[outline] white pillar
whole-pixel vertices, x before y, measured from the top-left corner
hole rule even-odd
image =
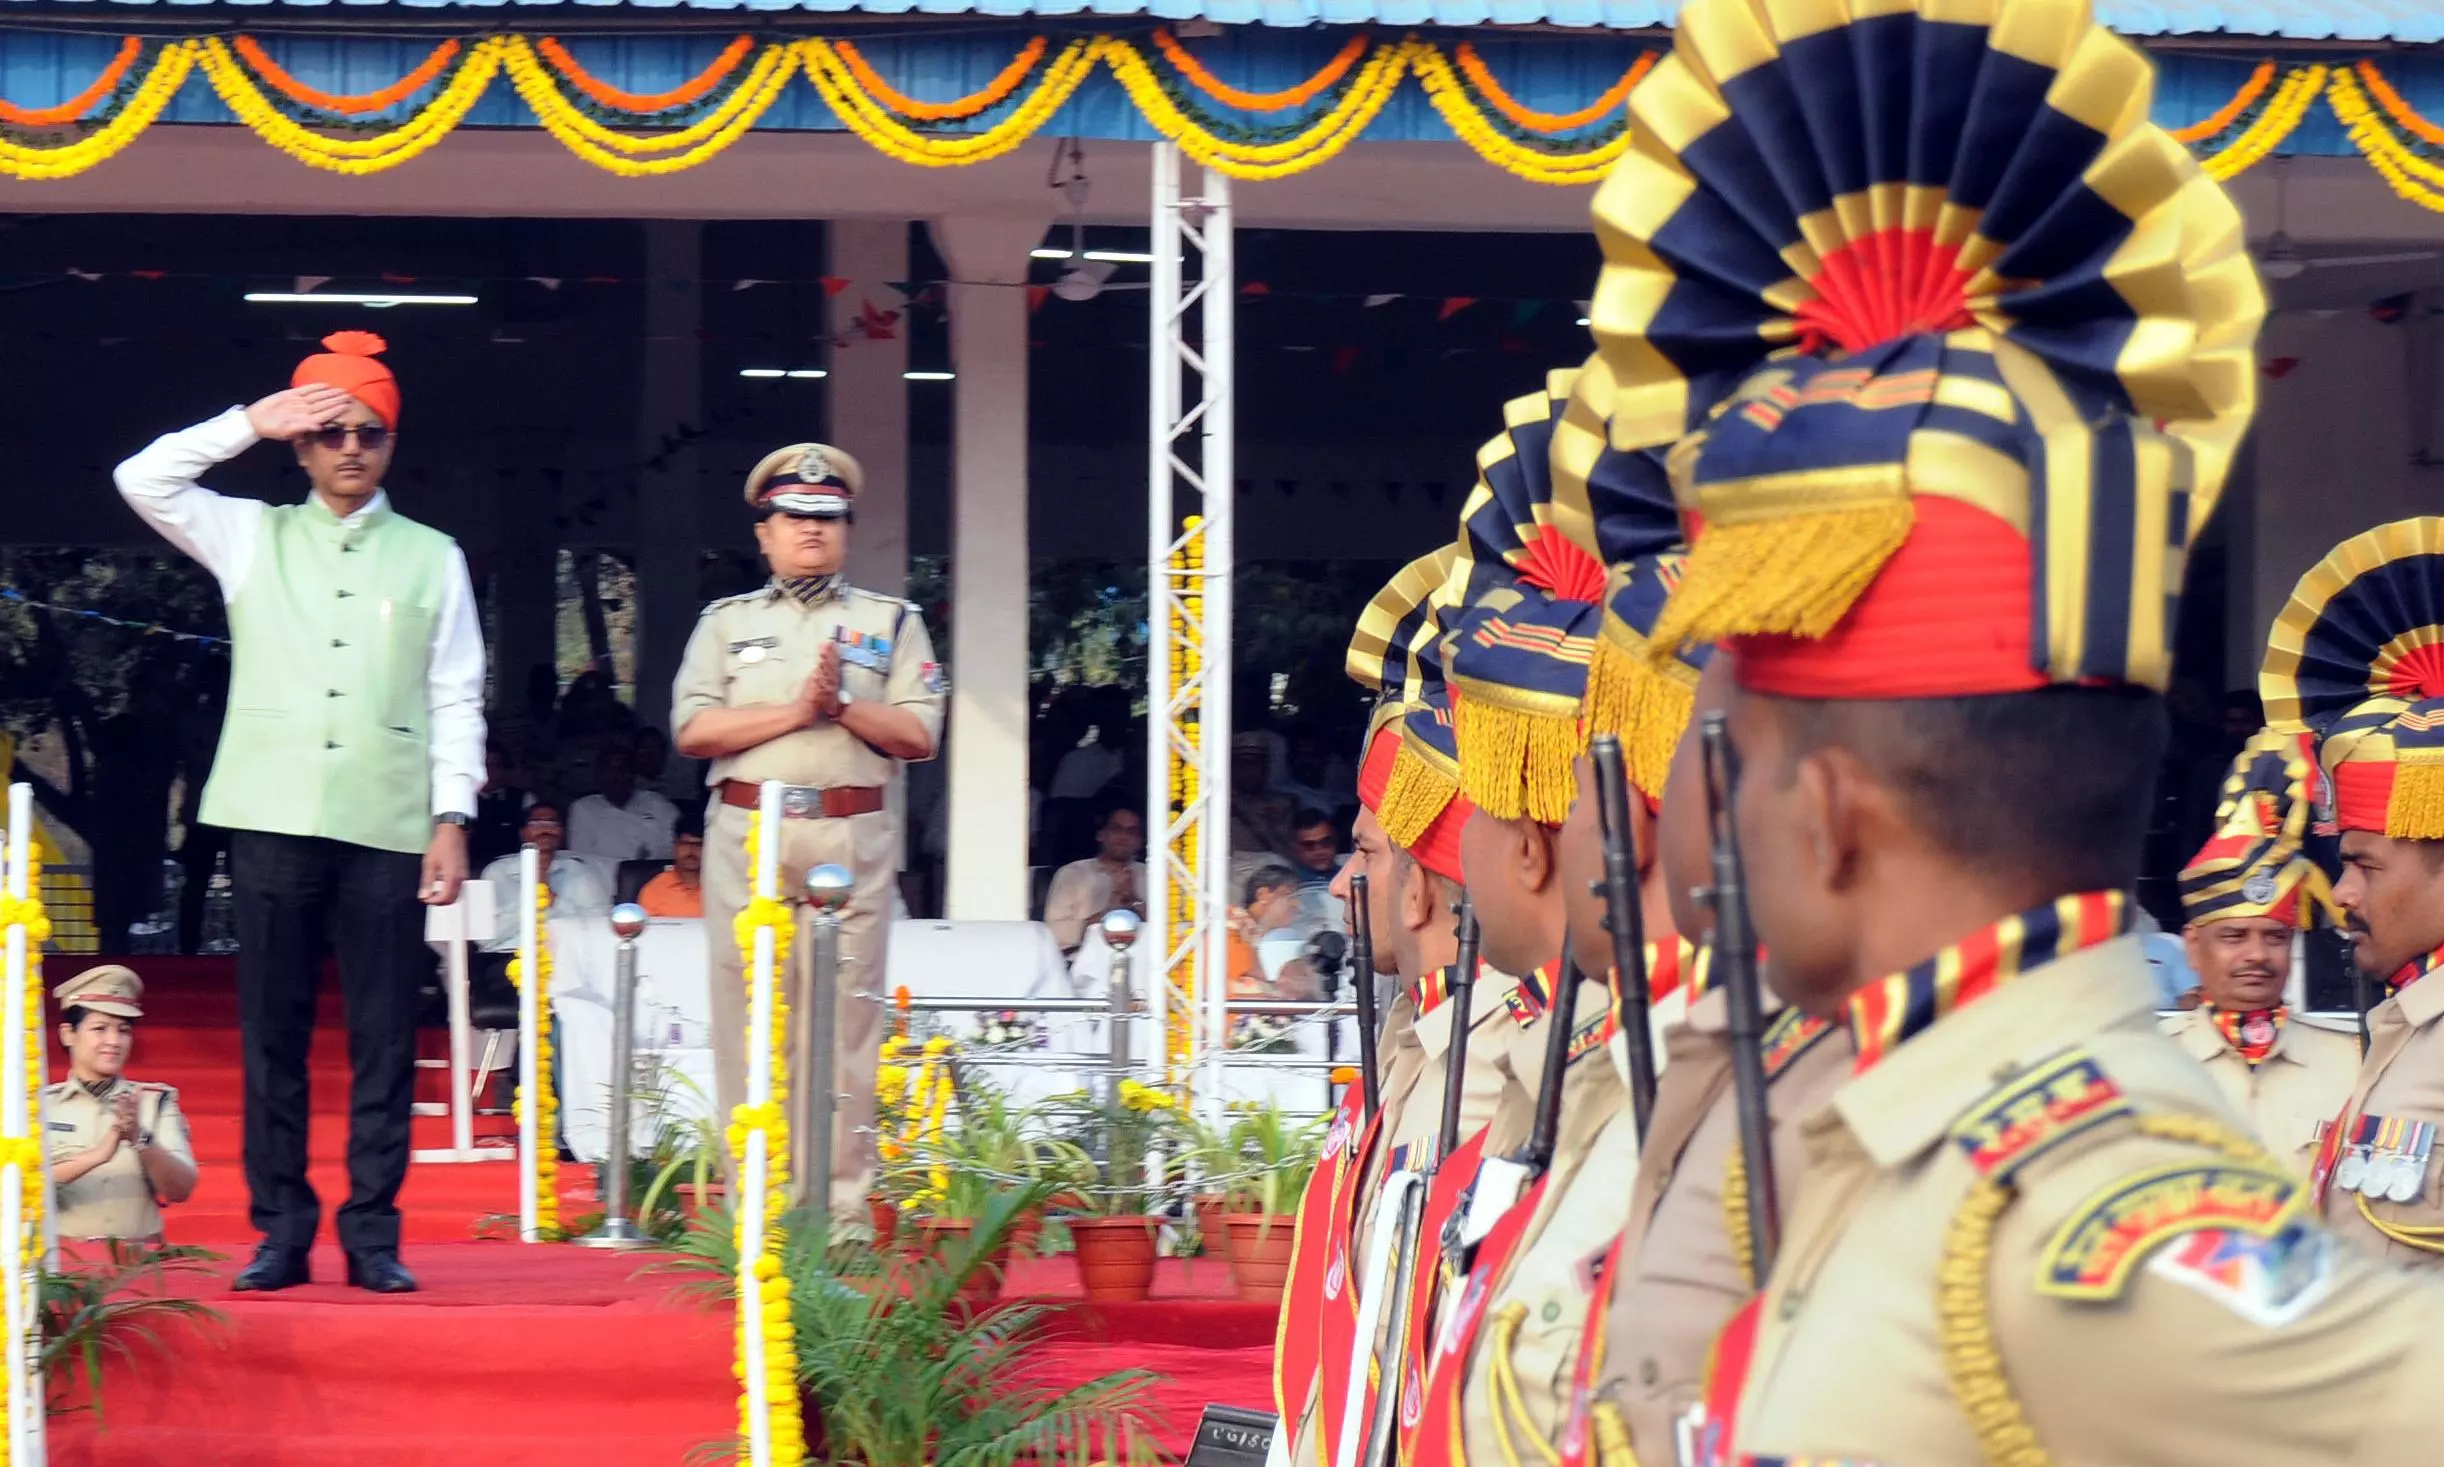
[[[903,220],[836,220],[829,224],[829,275],[851,283],[830,301],[830,333],[846,343],[830,352],[827,392],[829,441],[855,455],[865,472],[851,539],[849,573],[853,584],[888,595],[905,596],[908,571],[908,384],[903,380],[909,359],[906,303],[886,282],[908,280],[908,224]],[[875,311],[900,313],[889,340],[870,339],[858,328],[859,315],[870,305]]]
[[[1028,762],[1027,309],[1025,283],[1029,252],[1042,239],[1046,224],[1042,218],[962,216],[932,221],[933,239],[953,278],[949,296],[955,400],[950,569],[953,589],[949,766],[950,835],[947,916],[954,920],[1024,920],[1028,915]]]
[[[667,728],[672,683],[701,609],[699,559],[705,540],[700,522],[699,454],[694,439],[666,452],[664,442],[701,431],[703,424],[701,341],[701,232],[695,220],[649,220],[643,224],[646,246],[646,291],[636,424],[636,593],[638,598],[635,710],[641,722]],[[639,771],[651,779],[665,771]]]

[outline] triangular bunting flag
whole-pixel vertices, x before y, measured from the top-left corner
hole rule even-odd
[[[1477,302],[1475,297],[1447,297],[1442,301],[1437,318],[1438,322],[1445,322]]]
[[[296,293],[303,294],[311,293],[328,283],[333,277],[321,275],[299,275],[294,278],[293,288]]]
[[[1343,346],[1336,349],[1333,355],[1332,364],[1335,375],[1346,375],[1356,364],[1362,353],[1362,348],[1355,346]]]
[[[1238,293],[1243,297],[1258,297],[1267,296],[1271,293],[1269,285],[1262,281],[1251,281],[1241,286]]]
[[[836,297],[852,283],[847,277],[823,276],[820,281],[827,298]]]
[[[1363,303],[1366,308],[1376,308],[1396,301],[1402,298],[1396,293],[1379,293],[1367,295],[1364,299]]]
[[[530,282],[538,284],[546,289],[555,291],[560,288],[563,280],[559,277],[537,276],[525,277]]]
[[[1050,293],[1049,287],[1041,285],[1028,285],[1026,289],[1027,306],[1030,312],[1040,309]]]
[[[733,293],[741,292],[769,282],[753,278],[736,280],[731,287]]]

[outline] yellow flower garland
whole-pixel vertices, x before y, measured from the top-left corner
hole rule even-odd
[[[538,1018],[535,1051],[536,1086],[531,1101],[535,1110],[537,1139],[532,1161],[536,1177],[536,1224],[539,1234],[550,1235],[559,1225],[557,1178],[558,1125],[559,1107],[554,1089],[552,1027],[549,1003],[553,968],[548,923],[551,895],[546,881],[537,882],[536,999]],[[513,958],[506,967],[512,983],[522,990],[526,982],[522,959]],[[522,1123],[530,1098],[520,1086],[513,1104],[513,1115]]]
[[[864,89],[832,43],[815,37],[796,44],[809,78],[827,103],[853,134],[886,156],[919,166],[959,166],[986,161],[1012,152],[1034,134],[1065,104],[1090,73],[1098,53],[1111,43],[1104,39],[1070,41],[1046,68],[1036,86],[1008,117],[982,132],[964,137],[940,137],[911,130]]]
[[[1195,161],[1237,179],[1264,180],[1299,172],[1335,157],[1378,116],[1410,68],[1415,42],[1405,41],[1378,45],[1334,106],[1298,135],[1269,144],[1246,144],[1223,139],[1199,127],[1170,101],[1143,55],[1126,41],[1104,38],[1102,53],[1114,76],[1152,126]]]
[[[16,1242],[23,1286],[32,1299],[46,1258],[43,1223],[45,1170],[41,1133],[41,1094],[46,1078],[43,1039],[45,1021],[41,953],[53,930],[41,897],[41,858],[31,831],[27,844],[26,898],[21,900],[0,894],[0,933],[10,926],[24,927],[26,956],[23,1027],[26,1136],[0,1139],[0,1166],[15,1162],[20,1172],[20,1229]],[[0,1390],[0,1444],[9,1440],[5,1390]]]
[[[499,37],[477,42],[454,77],[430,103],[399,127],[368,138],[347,139],[328,137],[290,120],[271,103],[220,38],[210,37],[201,42],[200,63],[215,92],[241,121],[274,147],[311,167],[355,177],[385,171],[424,153],[462,122],[499,71],[505,42]]]
[[[692,126],[643,138],[625,136],[591,119],[561,94],[549,71],[522,36],[506,37],[503,60],[513,86],[547,132],[581,159],[621,176],[633,177],[666,174],[694,167],[724,150],[769,111],[799,64],[793,47],[778,44],[764,49],[743,81],[725,99]],[[677,157],[649,158],[660,153],[677,153]]]
[[[2330,80],[2329,100],[2355,148],[2401,199],[2433,212],[2444,212],[2444,171],[2415,153],[2385,126],[2358,79],[2346,68],[2336,68]]]
[[[0,176],[41,182],[78,175],[118,154],[152,125],[183,85],[196,60],[196,42],[180,41],[164,46],[135,94],[113,119],[88,136],[56,148],[32,147],[0,139]]]
[[[1552,154],[1521,144],[1502,134],[1474,101],[1453,68],[1437,47],[1421,42],[1416,44],[1413,62],[1431,104],[1463,142],[1489,162],[1527,181],[1562,186],[1598,183],[1631,145],[1628,129],[1608,141],[1579,154]]]
[[[2324,90],[2330,69],[2323,64],[2302,67],[2285,77],[2263,113],[2226,148],[2200,161],[2202,170],[2217,180],[2228,181],[2256,164],[2295,131],[2312,103]]]
[[[764,1409],[775,1467],[800,1467],[807,1455],[796,1372],[791,1286],[782,1263],[782,1235],[777,1223],[789,1208],[789,1142],[785,1112],[788,1009],[785,981],[795,924],[793,910],[778,899],[756,897],[734,919],[733,936],[739,945],[751,1016],[757,933],[772,932],[774,976],[770,1097],[762,1104],[741,1103],[725,1131],[740,1187],[745,1185],[750,1136],[763,1133],[767,1166],[762,1239],[752,1265],[757,1291],[740,1295],[735,1330],[734,1378],[741,1383],[738,1432],[742,1446],[752,1439],[757,1394],[748,1381],[748,1330],[759,1331],[764,1353]],[[750,820],[746,842],[746,866],[751,882],[760,865],[760,820]],[[744,1208],[740,1208],[735,1241],[743,1256],[747,1247]]]

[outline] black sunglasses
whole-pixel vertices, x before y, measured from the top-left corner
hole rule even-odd
[[[352,435],[364,451],[375,451],[383,447],[389,436],[389,429],[382,424],[359,426],[327,426],[317,429],[309,436],[324,449],[337,452],[344,449]]]

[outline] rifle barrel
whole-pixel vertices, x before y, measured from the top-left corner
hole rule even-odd
[[[1609,734],[1595,737],[1590,750],[1597,781],[1598,809],[1603,852],[1607,930],[1610,934],[1620,1026],[1626,1048],[1634,1123],[1640,1141],[1646,1137],[1655,1102],[1658,1075],[1650,1021],[1651,987],[1647,964],[1643,906],[1636,884],[1635,832],[1630,822],[1627,779],[1619,739]]]
[[[1357,1019],[1362,1092],[1365,1118],[1372,1119],[1380,1109],[1377,1002],[1368,878],[1364,873],[1351,873],[1349,909],[1352,941],[1350,951]]]
[[[1581,978],[1567,938],[1545,1014],[1548,1029],[1531,1132],[1521,1159],[1530,1178],[1542,1175],[1549,1168],[1557,1148],[1559,1119],[1573,1024],[1575,1001]]]
[[[1724,987],[1740,1143],[1747,1176],[1746,1203],[1749,1225],[1752,1278],[1762,1288],[1778,1251],[1780,1208],[1772,1162],[1770,1116],[1762,1054],[1763,1012],[1755,945],[1745,902],[1743,873],[1732,809],[1738,778],[1737,759],[1729,741],[1724,714],[1715,711],[1704,716],[1701,732],[1712,833],[1715,963]]]
[[[1457,958],[1446,1002],[1455,1006],[1450,1041],[1446,1056],[1446,1085],[1438,1141],[1437,1159],[1450,1156],[1459,1146],[1472,997],[1480,943],[1479,928],[1470,899],[1463,888],[1457,914]]]

